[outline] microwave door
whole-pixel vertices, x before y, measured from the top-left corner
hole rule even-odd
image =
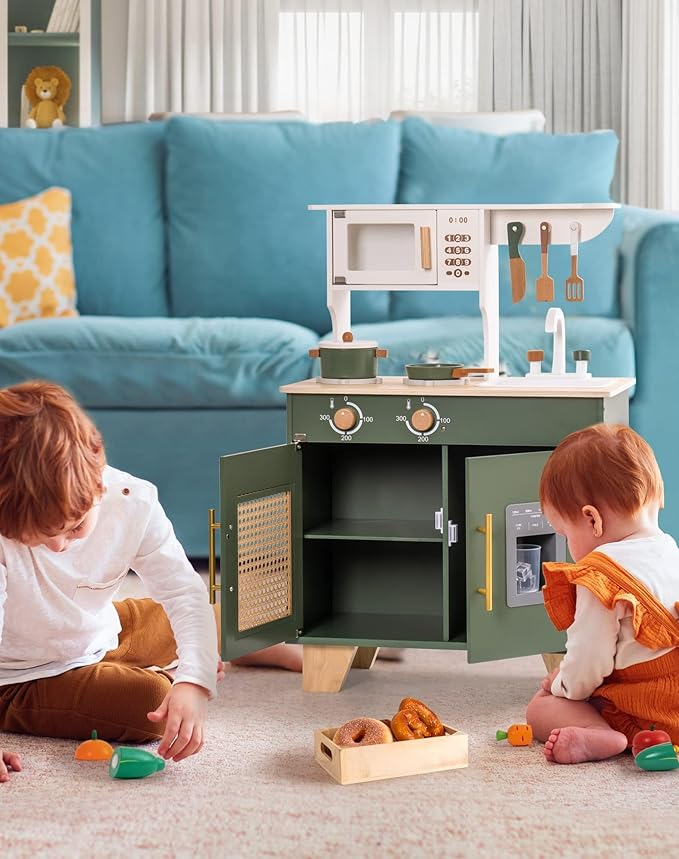
[[[419,285],[436,284],[438,280],[436,240],[436,211],[341,211],[333,211],[332,229],[333,235],[333,283],[352,285]]]

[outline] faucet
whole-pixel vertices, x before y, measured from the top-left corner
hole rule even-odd
[[[565,366],[565,318],[562,309],[557,307],[553,307],[548,310],[545,321],[545,333],[553,333],[553,350],[552,375],[564,375],[566,371]]]

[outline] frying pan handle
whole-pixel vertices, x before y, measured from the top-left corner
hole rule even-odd
[[[470,375],[481,374],[490,374],[495,371],[491,368],[466,367],[456,368],[452,370],[451,379],[459,379]]]

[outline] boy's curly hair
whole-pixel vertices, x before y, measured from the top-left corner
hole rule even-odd
[[[588,504],[609,509],[620,514],[633,516],[649,503],[662,507],[664,503],[664,489],[662,477],[652,448],[642,437],[626,425],[600,423],[572,433],[562,440],[550,456],[542,473],[539,490],[540,501],[543,508],[547,504],[567,519],[576,520],[583,506]]]
[[[102,437],[90,419],[67,391],[58,385],[44,381],[31,381],[0,389],[0,535],[23,542],[41,535],[51,536],[63,530],[65,526],[83,518],[103,492],[103,471],[106,461]]]

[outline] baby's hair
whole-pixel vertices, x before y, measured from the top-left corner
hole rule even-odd
[[[40,535],[51,536],[83,518],[103,492],[103,470],[106,463],[102,437],[90,419],[67,391],[58,385],[43,381],[30,381],[0,390],[0,534],[11,539],[26,541]]]
[[[539,495],[542,506],[548,505],[567,519],[576,520],[583,506],[590,504],[599,507],[605,507],[619,514],[633,516],[649,503],[662,507],[664,503],[664,490],[662,477],[653,451],[648,443],[627,425],[597,424],[571,434],[561,441],[548,459],[540,480]]]

